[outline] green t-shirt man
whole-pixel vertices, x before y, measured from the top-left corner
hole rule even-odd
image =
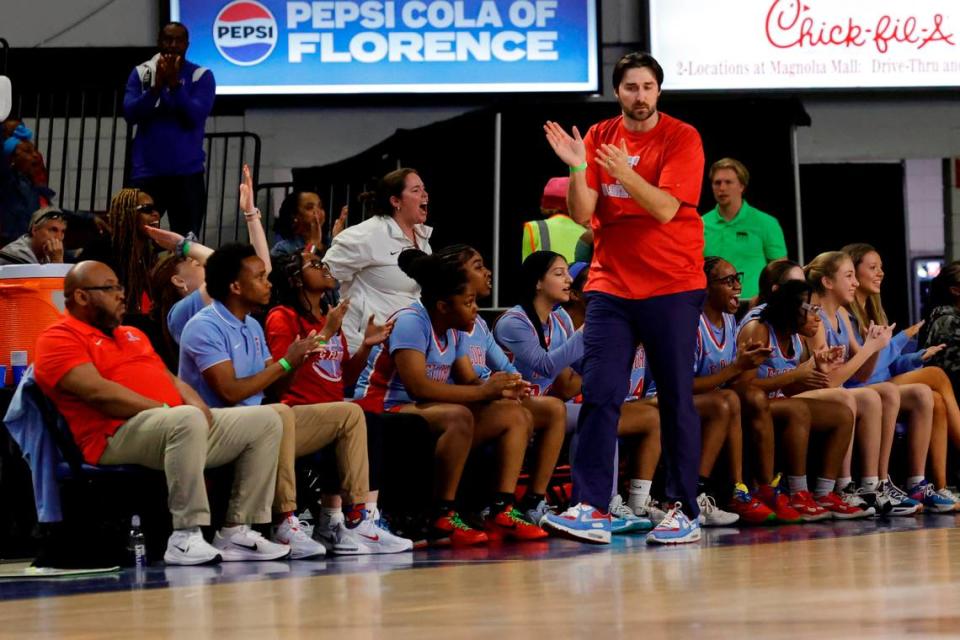
[[[783,232],[776,218],[750,206],[741,196],[749,179],[749,174],[744,166],[736,160],[725,158],[713,164],[710,170],[711,183],[718,206],[703,216],[706,256],[719,256],[731,263],[743,276],[741,297],[745,300],[757,296],[759,275],[768,262],[786,257],[787,253]],[[720,211],[735,212],[729,220]]]

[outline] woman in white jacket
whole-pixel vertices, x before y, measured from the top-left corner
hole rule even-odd
[[[399,269],[397,262],[400,252],[408,248],[416,248],[428,254],[432,252],[429,241],[433,229],[424,224],[427,217],[429,198],[421,178],[414,169],[402,168],[386,174],[379,182],[375,191],[361,194],[360,198],[371,207],[375,215],[360,224],[346,229],[335,237],[323,260],[333,276],[341,283],[341,296],[350,299],[350,306],[342,326],[350,351],[355,353],[363,339],[363,331],[371,315],[381,324],[392,314],[419,299],[420,287]]]

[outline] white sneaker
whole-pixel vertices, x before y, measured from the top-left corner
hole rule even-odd
[[[713,497],[702,492],[697,498],[697,503],[700,509],[699,521],[702,526],[713,527],[715,526],[720,527],[731,525],[739,520],[739,515],[729,512],[723,510],[718,507]]]
[[[384,554],[398,553],[413,550],[413,541],[393,534],[386,525],[381,520],[381,515],[379,509],[375,509],[367,516],[379,540],[375,541],[368,541],[367,545],[376,548],[375,553]]]
[[[249,525],[240,525],[232,528],[223,528],[215,534],[213,546],[220,550],[223,561],[251,561],[276,560],[289,556],[291,550],[289,546],[269,541],[257,532],[251,529]]]
[[[647,495],[642,505],[633,509],[634,513],[639,517],[643,518],[647,518],[655,525],[659,524],[666,516],[667,512],[660,508],[657,502],[649,495]]]
[[[331,518],[322,517],[315,526],[313,532],[313,538],[324,546],[327,552],[339,555],[355,555],[360,554],[360,541],[354,536],[348,535],[343,514],[339,514]]]
[[[948,488],[945,487],[935,492],[939,495],[946,500],[954,502],[954,510],[960,510],[960,497]]]
[[[311,538],[304,529],[296,515],[291,515],[278,525],[272,528],[272,538],[274,542],[289,546],[291,552],[290,559],[294,560],[310,558],[325,555],[326,551],[325,547]]]
[[[199,527],[188,529],[174,530],[168,540],[167,548],[164,555],[164,563],[171,565],[179,565],[192,566],[218,562],[222,559],[220,551],[208,543],[203,537]]]

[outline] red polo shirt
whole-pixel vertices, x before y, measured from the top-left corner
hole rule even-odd
[[[704,240],[702,221],[696,210],[703,179],[704,155],[700,136],[692,126],[660,112],[658,124],[649,132],[635,133],[624,128],[622,115],[593,125],[584,138],[587,164],[586,184],[600,195],[591,223],[594,233],[594,252],[586,291],[598,291],[627,299],[640,299],[705,288],[705,276],[702,269]],[[681,204],[676,216],[668,223],[660,223],[645,210],[595,160],[597,148],[603,143],[618,146],[624,141],[634,170],[648,182],[678,199]]]
[[[147,398],[173,406],[181,406],[182,400],[163,362],[155,352],[148,338],[137,328],[121,325],[109,337],[98,329],[67,314],[63,320],[45,330],[38,338],[35,354],[35,374],[38,385],[64,417],[87,462],[94,465],[100,458],[107,445],[107,441],[126,420],[107,415],[83,399],[57,389],[57,383],[73,368],[91,362],[102,377],[125,387]]]

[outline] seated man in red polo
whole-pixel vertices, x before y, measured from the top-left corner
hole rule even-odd
[[[278,415],[268,407],[209,409],[195,391],[168,371],[144,334],[136,328],[119,325],[125,311],[124,292],[114,272],[101,262],[87,261],[75,265],[64,279],[64,294],[68,316],[42,333],[36,345],[35,376],[40,387],[64,417],[87,462],[101,465],[134,464],[165,471],[174,530],[163,558],[169,564],[193,565],[224,560],[273,560],[289,555],[289,547],[268,541],[248,525],[270,521],[282,425]],[[199,527],[210,523],[210,513],[202,469],[237,462],[234,483],[225,525],[216,535],[212,546],[204,540]]]

